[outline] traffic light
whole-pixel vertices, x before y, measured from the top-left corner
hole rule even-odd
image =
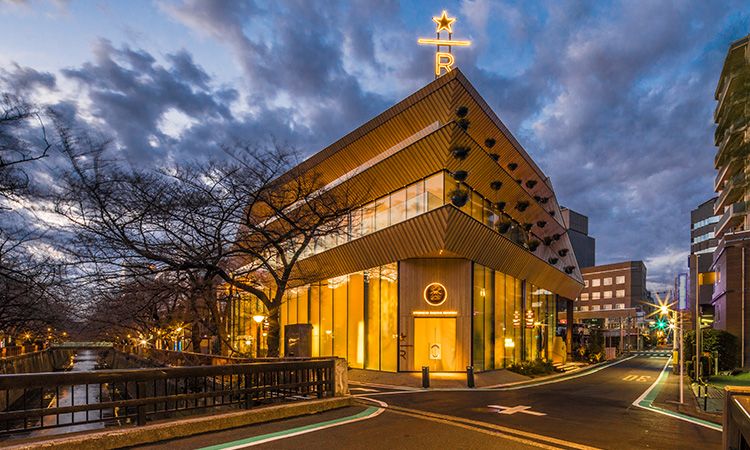
[[[668,326],[668,325],[667,321],[663,319],[659,319],[656,323],[656,328],[660,330],[663,330],[667,328]]]

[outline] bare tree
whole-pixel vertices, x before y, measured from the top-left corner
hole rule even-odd
[[[226,285],[259,298],[269,313],[268,347],[270,357],[279,355],[279,313],[286,289],[304,280],[295,280],[295,266],[309,246],[321,237],[340,232],[346,227],[349,211],[355,203],[347,196],[324,189],[318,174],[295,169],[298,160],[296,151],[276,145],[269,148],[241,147],[227,149],[228,161],[220,163],[184,164],[160,171],[136,170],[105,159],[106,143],[93,143],[86,138],[77,138],[62,127],[62,149],[72,168],[62,176],[64,188],[57,198],[56,209],[74,225],[75,253],[84,264],[97,267],[96,276],[106,278],[129,277],[150,270],[166,273],[179,273],[188,286],[190,307],[230,353],[237,351],[229,334],[228,296],[223,293]]]

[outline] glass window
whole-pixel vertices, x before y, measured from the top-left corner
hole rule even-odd
[[[380,337],[381,341],[380,354],[380,370],[393,372],[397,371],[398,351],[398,284],[397,263],[381,266],[380,289]]]
[[[470,213],[473,218],[480,222],[483,222],[484,201],[480,195],[477,192],[473,191],[471,193],[471,211]]]
[[[617,276],[616,279],[616,284],[624,284],[625,282],[625,276]]]
[[[333,293],[333,354],[338,357],[347,358],[347,336],[348,332],[347,327],[347,286],[348,276],[342,276],[329,281],[329,285],[332,289]]]
[[[288,292],[286,296],[287,300],[288,316],[287,324],[294,324],[298,323],[297,318],[297,291],[298,290],[294,289]]]
[[[592,300],[599,300],[600,298],[600,292],[593,292],[592,295]]]
[[[365,290],[366,294],[365,301],[365,316],[366,330],[365,367],[367,369],[379,370],[380,356],[380,280],[379,267],[365,271]]]
[[[580,307],[582,312],[589,311],[589,306],[585,305]]]
[[[425,207],[426,205],[424,191],[424,181],[421,180],[411,185],[406,188],[406,219],[414,217],[425,212]]]
[[[443,205],[444,191],[443,180],[444,182],[444,173],[441,172],[425,179],[425,191],[427,195],[427,209],[432,210]]]
[[[497,222],[499,218],[495,213],[492,208],[491,202],[485,199],[484,204],[484,211],[483,216],[485,225],[489,227],[494,229]]]
[[[474,263],[473,284],[473,346],[472,344],[473,353],[472,364],[476,370],[484,370],[484,326],[485,322],[484,317],[484,297],[482,294],[484,290],[484,267]]]
[[[604,291],[603,294],[603,298],[606,299],[611,299],[612,297],[612,291]]]
[[[621,298],[625,297],[625,290],[617,290],[615,296],[616,294],[616,298]]]
[[[604,310],[611,310],[612,308],[612,304],[604,304],[603,307]]]
[[[608,286],[612,285],[612,278],[610,277],[608,277],[603,279],[603,284],[604,286]]]
[[[359,208],[351,213],[350,218],[350,233],[351,239],[356,239],[362,236],[362,208]]]
[[[623,309],[625,308],[625,304],[623,303],[617,303],[616,305],[616,309]]]
[[[371,203],[364,206],[362,213],[362,231],[361,233],[363,236],[372,233],[375,229],[375,211],[376,203]]]
[[[592,305],[591,310],[594,311],[598,311],[600,310],[600,306],[598,305]]]
[[[354,368],[364,368],[365,336],[364,307],[364,281],[362,272],[358,272],[349,276],[348,291],[348,365]]]
[[[333,292],[327,281],[321,282],[320,295],[320,313],[321,333],[320,356],[333,356],[333,346]]]
[[[587,289],[589,286],[589,280],[584,280],[584,285]]]
[[[594,287],[596,287],[600,286],[600,279],[593,279],[592,282],[592,286]]]
[[[375,201],[375,230],[382,230],[390,225],[389,220],[389,203],[390,197],[388,196]]]
[[[308,323],[308,293],[309,287],[305,286],[298,288],[298,296],[297,319],[298,323]]]
[[[589,299],[589,294],[587,293],[582,293],[580,296],[581,300],[584,301],[590,300]]]
[[[316,283],[310,286],[310,322],[313,326],[312,337],[312,355],[316,357],[320,356],[320,303],[319,298],[320,288],[319,283]]]
[[[390,196],[390,224],[394,225],[406,219],[406,189],[402,189],[395,192]]]

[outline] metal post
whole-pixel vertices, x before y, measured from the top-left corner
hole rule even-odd
[[[683,381],[684,373],[684,355],[683,326],[683,313],[681,310],[679,313],[679,334],[680,344],[679,348],[680,370],[680,381],[679,385],[680,393],[680,404],[684,403]]]
[[[475,387],[474,370],[473,366],[467,366],[466,370],[467,372],[467,385],[470,389]]]
[[[702,278],[699,269],[697,255],[691,255],[693,265],[696,271],[695,296],[695,320],[696,324],[695,343],[695,351],[696,359],[695,372],[696,380],[700,380],[701,367],[700,366],[701,332],[700,307],[700,300],[699,295]]]
[[[422,366],[422,387],[426,389],[427,388],[429,388],[429,366]]]

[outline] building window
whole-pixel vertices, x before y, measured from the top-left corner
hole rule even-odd
[[[584,312],[589,310],[589,306],[581,306],[581,311]]]
[[[604,304],[603,307],[604,310],[612,310],[612,304]]]
[[[625,309],[625,304],[623,303],[617,303],[615,308],[618,309]]]
[[[584,280],[584,285],[587,289],[589,286],[589,280]]]
[[[604,291],[603,294],[603,298],[606,299],[611,299],[612,297],[612,291]]]
[[[612,285],[612,278],[610,277],[608,277],[603,279],[603,284],[604,286],[608,286]]]
[[[599,287],[600,285],[600,279],[593,279],[592,282],[592,287]]]
[[[625,290],[616,290],[615,294],[616,298],[624,298],[625,296]]]
[[[595,300],[599,300],[600,298],[601,293],[599,292],[593,292],[592,295],[592,299]]]
[[[576,306],[575,305],[573,309],[574,311],[574,312],[579,310],[580,309]]]
[[[589,294],[587,293],[582,293],[580,297],[581,300],[584,301],[590,300],[589,299]]]
[[[600,310],[600,306],[598,305],[592,305],[591,310],[594,311],[598,311]]]
[[[625,276],[617,276],[616,279],[616,284],[624,284],[625,282]]]

